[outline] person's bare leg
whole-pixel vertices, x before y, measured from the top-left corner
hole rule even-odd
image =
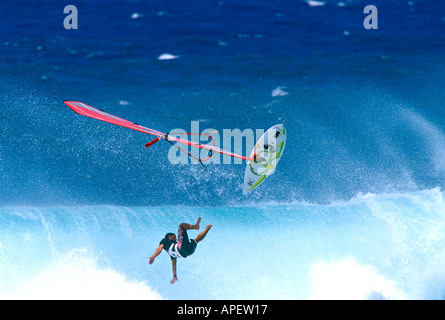
[[[199,217],[196,224],[195,225],[191,225],[186,223],[182,223],[178,226],[184,230],[191,230],[189,229],[199,230],[200,227],[201,217]]]
[[[212,224],[208,224],[210,225],[207,225],[205,230],[198,235],[194,240],[197,244],[198,243],[204,239],[208,232],[212,227]]]

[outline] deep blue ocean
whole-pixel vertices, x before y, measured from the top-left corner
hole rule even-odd
[[[196,1],[162,0],[108,0],[86,1],[19,0],[0,3],[0,298],[108,299],[445,299],[445,2],[429,0],[396,1],[338,0],[217,0]],[[162,141],[145,150],[144,144],[152,140],[152,136],[77,115],[64,104],[63,100],[80,101],[115,115],[166,133],[177,127],[190,132],[191,121],[199,121],[200,129],[265,129],[283,122],[288,132],[286,149],[275,173],[252,193],[242,194],[244,164],[211,164],[204,171],[196,164],[171,165],[167,157],[170,146]],[[150,267],[147,262],[166,232],[175,232],[180,222],[194,222],[200,216],[214,226],[193,256],[177,263],[179,282],[171,286],[171,262],[165,252]],[[370,4],[378,7],[378,29],[365,30],[363,8]],[[69,4],[78,8],[78,29],[65,30],[63,10]]]

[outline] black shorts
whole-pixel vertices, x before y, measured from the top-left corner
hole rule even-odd
[[[184,258],[194,253],[197,246],[197,244],[194,239],[190,240],[189,240],[188,236],[187,231],[183,229],[180,227],[178,230],[178,248],[179,252]]]

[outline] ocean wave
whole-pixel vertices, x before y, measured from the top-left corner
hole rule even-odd
[[[311,286],[313,291],[307,299],[318,300],[336,299],[347,300],[403,300],[407,298],[404,292],[397,288],[395,283],[379,274],[375,267],[368,265],[360,265],[352,256],[334,261],[317,263],[310,267]]]
[[[87,249],[72,249],[55,260],[52,265],[36,274],[22,279],[12,285],[11,284],[6,293],[4,287],[0,292],[0,299],[6,300],[11,299],[40,300],[95,300],[99,299],[116,300],[156,300],[163,299],[159,293],[154,290],[145,282],[132,280],[112,269],[100,267],[96,258],[89,253]]]
[[[333,202],[327,205],[304,203],[265,203],[227,207],[202,206],[130,207],[119,206],[29,207],[0,208],[1,261],[0,272],[5,276],[0,279],[1,297],[9,298],[16,297],[32,298],[42,285],[51,288],[41,297],[127,299],[350,299],[444,299],[445,277],[442,264],[445,259],[445,210],[443,192],[438,188],[410,193],[360,194],[349,201]],[[180,222],[194,222],[200,215],[204,223],[212,223],[214,227],[192,256],[178,263],[179,283],[170,286],[171,270],[170,259],[163,253],[153,265],[148,265],[147,258],[151,255],[166,232],[175,232]],[[190,237],[196,236],[198,231],[191,230]]]

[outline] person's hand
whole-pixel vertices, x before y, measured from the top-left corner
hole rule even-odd
[[[150,265],[153,264],[153,263],[155,259],[155,257],[149,257],[149,263]]]
[[[176,275],[171,281],[172,286],[176,281],[177,283],[178,279]]]

